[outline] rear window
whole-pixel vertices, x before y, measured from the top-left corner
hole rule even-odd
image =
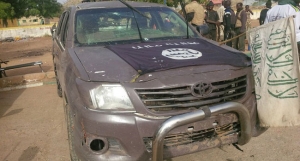
[[[102,45],[111,44],[128,43],[136,41],[149,41],[180,38],[185,38],[187,34],[186,24],[172,9],[160,7],[144,7],[142,8],[137,8],[143,15],[131,10],[128,8],[120,8],[108,9],[102,8],[85,10],[77,11],[75,21],[75,43],[79,45]],[[189,28],[189,34],[191,37],[195,37],[198,35]]]

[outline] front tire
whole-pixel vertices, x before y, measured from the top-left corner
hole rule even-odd
[[[77,156],[74,149],[74,122],[72,114],[70,110],[70,108],[67,104],[65,98],[63,98],[64,104],[63,102],[66,116],[67,126],[68,139],[70,154],[71,161],[80,161]]]

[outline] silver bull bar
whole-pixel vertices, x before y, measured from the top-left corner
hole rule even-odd
[[[233,112],[237,113],[239,118],[241,129],[241,134],[238,139],[238,144],[241,145],[248,143],[251,138],[251,128],[250,117],[249,113],[247,109],[243,104],[235,102],[229,102],[222,104],[213,106],[199,110],[171,117],[164,122],[157,131],[153,139],[152,149],[153,155],[152,161],[163,161],[163,151],[164,139],[165,137],[168,133],[170,131],[176,127],[202,120],[208,117],[218,115],[224,113]]]

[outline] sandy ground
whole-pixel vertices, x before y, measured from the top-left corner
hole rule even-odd
[[[2,92],[0,92],[0,160],[7,161],[70,161],[69,155],[65,120],[62,105],[62,100],[56,95],[56,85],[43,85],[45,86]],[[200,160],[211,161],[296,161],[300,160],[300,141],[299,137],[300,131],[300,126],[295,127],[291,127],[271,128],[260,136],[251,140],[250,143],[240,147],[244,152],[239,151],[231,145],[220,148],[212,149],[197,153],[170,159],[174,161],[196,161]],[[50,71],[53,70],[51,51],[51,37],[44,37],[42,38],[33,38],[25,40],[0,44],[0,59],[9,60],[8,66],[24,62],[39,61],[43,61],[43,68]],[[29,68],[17,69],[6,72],[9,76],[23,74],[27,74],[33,72],[40,72],[39,67],[27,67]]]
[[[70,160],[67,139],[67,129],[64,117],[64,112],[62,106],[62,101],[56,94],[56,85],[49,85],[5,92],[0,92],[0,160],[3,161],[66,161]]]
[[[53,71],[53,66],[51,50],[52,50],[52,41],[51,37],[42,37],[40,38],[31,38],[23,39],[18,41],[10,42],[4,42],[0,43],[0,60],[6,60],[10,61],[6,64],[2,64],[2,67],[12,66],[14,65],[21,64],[38,61],[42,61],[43,63],[42,67],[43,71]],[[20,75],[32,73],[36,73],[41,72],[41,69],[37,66],[31,66],[33,67],[29,67],[16,69],[5,71],[8,76]]]
[[[31,88],[6,92],[0,92],[0,152],[0,160],[7,161],[33,161],[31,160],[64,161],[69,160],[69,155],[67,139],[66,126],[62,107],[62,101],[56,94],[56,85],[49,85],[36,88]],[[4,42],[0,43],[0,59],[10,61],[6,64],[2,64],[2,67],[4,67],[31,62],[39,61],[43,62],[42,68],[44,72],[53,71],[53,66],[51,50],[52,44],[51,37],[42,37],[40,38],[29,38],[12,42]],[[5,73],[10,76],[42,72],[38,66],[30,66],[32,67],[21,68],[9,70]]]

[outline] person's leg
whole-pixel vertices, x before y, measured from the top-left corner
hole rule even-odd
[[[229,31],[230,30],[224,30],[224,41],[229,39],[229,33],[230,35]]]
[[[298,51],[299,61],[300,59],[300,42],[297,42]]]
[[[212,39],[212,34],[210,29],[209,34],[207,34],[207,38],[210,39]]]
[[[216,41],[220,41],[220,26],[215,27],[218,28],[216,30],[217,32]]]
[[[220,29],[220,40],[218,41],[223,41],[224,39],[224,26],[222,24],[219,29]]]
[[[237,38],[233,40],[233,48],[238,49],[239,42],[239,38]],[[237,28],[235,29],[235,33],[236,35],[235,36],[239,35],[239,30],[241,29]]]
[[[209,31],[207,35],[207,38],[209,39],[213,38],[211,36],[211,29],[209,27]]]
[[[229,30],[225,30],[224,35],[224,40],[227,40],[231,38],[232,36],[231,32]],[[232,47],[232,41],[230,41],[226,43],[226,45]]]
[[[251,20],[248,19],[246,25],[246,31],[249,31],[251,28]],[[246,34],[246,38],[248,41],[248,36]]]
[[[217,32],[215,28],[214,31],[213,29],[211,33],[212,37],[212,40],[216,41],[217,39]]]
[[[241,33],[239,33],[244,35],[242,35],[239,37],[239,41],[238,50],[241,51],[245,51],[245,43],[246,35],[245,34]]]

